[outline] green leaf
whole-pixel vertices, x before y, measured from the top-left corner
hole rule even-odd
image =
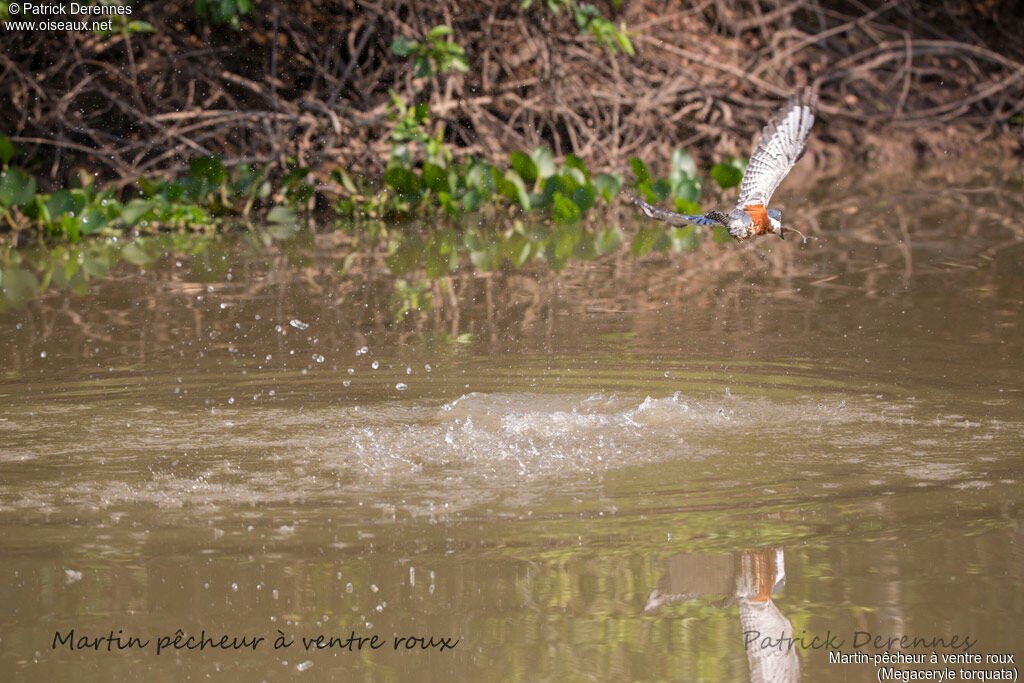
[[[339,168],[336,168],[331,172],[330,177],[340,184],[345,190],[351,194],[357,194],[358,191],[353,180],[349,174]]]
[[[83,253],[82,269],[88,276],[95,277],[103,277],[110,271],[110,260],[108,255],[101,251],[94,249],[88,249]]]
[[[430,76],[432,72],[432,65],[430,60],[425,56],[420,55],[414,58],[413,72],[415,77],[420,78],[424,78]]]
[[[694,177],[697,175],[697,166],[691,154],[687,151],[678,148],[673,150],[672,157],[672,171],[683,176]]]
[[[562,177],[571,181],[570,184],[574,190],[576,185],[585,185],[590,183],[586,172],[575,166],[567,163],[561,174]]]
[[[286,187],[290,186],[305,178],[311,171],[311,168],[307,167],[298,167],[286,173],[282,180],[282,185]]]
[[[551,212],[553,220],[562,223],[572,223],[580,220],[582,214],[578,205],[570,199],[566,197],[560,192],[556,191],[552,197],[552,205]]]
[[[227,179],[227,172],[218,155],[214,155],[209,157],[201,157],[193,160],[190,164],[190,174],[195,178],[207,181],[211,185],[216,187],[222,184]]]
[[[729,233],[725,226],[715,225],[712,229],[712,238],[715,243],[724,244],[735,241],[733,237]]]
[[[691,215],[703,214],[701,207],[698,203],[677,197],[675,200],[675,208],[676,212]]]
[[[677,185],[673,186],[676,197],[686,202],[695,203],[699,202],[701,196],[702,186],[700,179],[691,177],[686,177]]]
[[[96,207],[90,206],[83,211],[79,218],[79,228],[82,235],[88,235],[97,232],[103,228],[109,223],[109,219]]]
[[[539,175],[537,166],[533,160],[522,151],[515,150],[510,153],[510,165],[519,175],[525,184],[532,185],[536,181]]]
[[[46,201],[44,205],[46,216],[46,222],[52,223],[64,215],[80,213],[86,204],[85,198],[79,193],[75,193],[66,189],[53,193]]]
[[[463,207],[466,212],[472,212],[481,204],[485,197],[478,189],[471,189],[463,198]]]
[[[531,153],[531,158],[535,165],[539,178],[544,179],[548,178],[554,175],[556,171],[555,166],[553,153],[549,148],[542,146],[537,146]]]
[[[594,260],[598,256],[595,241],[595,234],[589,231],[583,231],[573,250],[573,257],[586,261]]]
[[[742,180],[743,174],[742,170],[733,165],[729,164],[717,163],[711,167],[711,176],[722,189],[730,188],[739,185]]]
[[[573,154],[570,154],[566,156],[565,165],[566,169],[574,169],[579,171],[579,175],[575,176],[581,178],[581,183],[585,183],[589,182],[589,171],[581,158]]]
[[[546,245],[545,257],[547,262],[552,269],[557,271],[563,269],[581,237],[582,231],[578,225],[571,226],[567,225],[561,225],[553,232]]]
[[[668,181],[664,179],[659,179],[650,184],[650,189],[655,201],[660,201],[668,197],[671,193],[671,187]]]
[[[641,256],[649,251],[653,247],[659,235],[665,231],[658,229],[641,227],[633,239],[630,248],[630,253],[635,257]]]
[[[571,196],[572,201],[579,208],[581,212],[588,210],[595,204],[595,191],[593,186],[587,185],[582,185],[574,190]]]
[[[8,168],[0,172],[0,205],[9,206],[20,206],[29,202],[33,197],[37,188],[36,180],[32,176],[18,168]]]
[[[288,207],[279,205],[270,209],[267,215],[267,222],[282,226],[295,227],[297,219],[296,212]]]
[[[495,169],[496,180],[499,191],[511,200],[520,204],[524,209],[529,210],[530,206],[530,199],[522,179],[514,169],[510,169],[502,176],[497,176],[497,169]]]
[[[658,230],[654,241],[651,247],[652,250],[661,253],[667,252],[672,247],[672,242],[668,234],[665,230]]]
[[[519,268],[533,255],[533,244],[522,234],[518,232],[514,232],[506,238],[502,246],[502,250],[514,267]]]
[[[427,35],[427,38],[432,40],[446,35],[450,35],[454,32],[451,27],[444,25],[437,25],[430,30]]]
[[[127,243],[121,250],[121,255],[124,260],[134,265],[146,265],[154,261],[154,255],[150,253],[139,244],[133,243]]]
[[[143,217],[151,212],[155,205],[155,202],[137,198],[128,202],[122,210],[120,215],[125,224],[132,226],[136,225]]]
[[[386,185],[394,189],[397,194],[413,203],[418,202],[421,196],[420,189],[420,178],[410,169],[403,167],[393,167],[385,172],[383,179]]]
[[[14,145],[4,136],[0,133],[0,163],[5,165],[9,163],[14,154]]]
[[[439,166],[429,162],[425,162],[422,169],[423,185],[436,194],[443,192],[450,191],[449,176],[447,171]]]
[[[608,203],[612,203],[615,197],[619,192],[623,184],[623,179],[621,173],[616,172],[614,173],[603,173],[598,175],[595,179],[594,184],[597,191]]]
[[[700,242],[700,233],[697,226],[690,225],[682,227],[673,227],[670,231],[673,251],[680,252],[696,249]]]
[[[31,272],[18,267],[5,267],[0,269],[0,294],[2,294],[4,303],[9,307],[19,307],[34,298],[39,293],[39,283]]]
[[[403,36],[399,36],[394,39],[390,47],[391,51],[395,54],[402,57],[406,57],[418,48],[418,43],[410,40]]]
[[[619,227],[603,229],[596,237],[596,248],[601,255],[606,255],[618,249],[624,243],[624,235]]]
[[[643,161],[636,157],[630,157],[629,163],[635,177],[637,185],[650,182],[652,177],[646,165]]]
[[[466,183],[467,187],[474,188],[480,191],[481,194],[485,196],[496,190],[495,174],[491,165],[484,161],[474,160],[470,165],[468,172],[466,174]]]
[[[449,228],[433,233],[429,239],[425,248],[426,262],[425,270],[428,278],[435,279],[445,276],[453,269],[455,250],[455,231]]]

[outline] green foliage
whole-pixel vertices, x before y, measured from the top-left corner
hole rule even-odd
[[[741,159],[733,158],[725,163],[718,163],[712,166],[710,173],[712,177],[715,181],[722,189],[726,189],[737,186],[741,183],[743,175],[747,165],[746,161]]]
[[[395,38],[390,47],[392,52],[400,57],[412,57],[414,77],[428,77],[436,73],[442,74],[454,69],[461,72],[467,72],[469,68],[463,47],[446,39],[454,32],[450,26],[439,25],[432,28],[421,42],[402,36]]]
[[[127,15],[109,15],[105,18],[110,22],[110,29],[95,28],[93,32],[101,36],[119,35],[127,39],[133,34],[138,33],[151,33],[155,31],[154,27],[150,23],[143,21],[131,19]]]
[[[6,207],[21,206],[29,202],[35,194],[36,188],[36,182],[34,178],[19,168],[8,168],[0,172],[0,206]]]
[[[121,202],[112,187],[101,191],[94,186],[93,177],[85,172],[80,175],[79,186],[50,193],[38,193],[36,179],[27,172],[9,164],[18,151],[6,138],[0,135],[0,159],[4,160],[0,173],[0,222],[17,231],[34,225],[42,236],[73,241],[102,232],[126,230],[151,231],[162,229],[210,229],[233,222],[249,222],[259,204],[267,208],[265,217],[273,235],[282,235],[297,228],[297,215],[315,194],[313,185],[305,181],[311,169],[296,166],[279,180],[279,201],[271,202],[270,166],[254,167],[244,164],[229,171],[218,156],[200,157],[190,163],[188,175],[178,180],[138,178],[136,196]]]
[[[14,145],[4,136],[0,134],[0,164],[5,166],[10,162],[14,155],[15,149]]]
[[[214,24],[229,24],[235,29],[240,28],[240,17],[247,15],[251,12],[253,5],[251,0],[195,0],[193,7],[194,13],[199,17],[208,19]]]
[[[635,52],[626,30],[624,22],[618,26],[603,17],[593,5],[583,4],[573,7],[576,24],[582,32],[590,32],[595,38],[598,44],[614,55],[620,49],[626,54],[633,56]]]
[[[208,263],[224,263],[216,254],[221,244],[217,236],[210,237],[182,234],[164,234],[159,236],[142,236],[129,241],[118,239],[96,239],[73,244],[37,245],[22,249],[0,249],[0,311],[21,306],[48,289],[61,289],[84,295],[93,279],[104,277],[115,265],[122,261],[146,268],[169,253],[189,255],[194,261],[205,259]]]
[[[577,26],[581,33],[591,33],[598,44],[614,55],[621,49],[624,53],[633,56],[635,52],[626,29],[624,22],[617,26],[602,15],[596,7],[587,3],[579,3],[574,0],[544,0],[543,4],[546,9],[553,14],[558,15],[565,11],[571,12]],[[534,0],[521,0],[520,7],[524,9],[530,9],[534,4]],[[616,0],[615,5],[617,9],[621,3]]]
[[[411,284],[403,279],[396,279],[394,286],[391,309],[393,316],[394,322],[398,322],[405,318],[413,310],[425,312],[431,310],[432,296],[429,291],[429,281],[421,281]]]

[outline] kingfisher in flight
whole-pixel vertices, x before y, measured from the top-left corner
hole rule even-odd
[[[732,236],[738,240],[745,240],[755,236],[771,233],[783,237],[788,231],[803,235],[799,231],[782,225],[780,210],[766,208],[772,195],[785,176],[803,155],[809,133],[814,121],[817,97],[810,87],[804,87],[797,91],[780,110],[771,117],[763,129],[742,179],[738,201],[728,214],[714,210],[698,215],[686,215],[656,208],[633,194],[629,198],[648,216],[675,226],[694,224],[703,226],[724,225]]]

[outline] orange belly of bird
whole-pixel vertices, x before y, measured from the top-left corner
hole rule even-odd
[[[766,209],[762,204],[744,206],[744,211],[750,216],[753,222],[753,235],[751,236],[766,234],[771,232],[771,228]]]

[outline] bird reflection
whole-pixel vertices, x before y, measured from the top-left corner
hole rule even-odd
[[[716,596],[724,596],[713,605],[724,608],[734,604],[738,604],[743,642],[746,652],[751,683],[783,683],[799,681],[799,658],[795,647],[791,647],[793,632],[792,623],[779,611],[771,596],[785,584],[784,552],[781,548],[748,551],[731,555],[702,555],[679,553],[668,560],[668,570],[648,598],[644,611],[650,613],[666,604]]]

